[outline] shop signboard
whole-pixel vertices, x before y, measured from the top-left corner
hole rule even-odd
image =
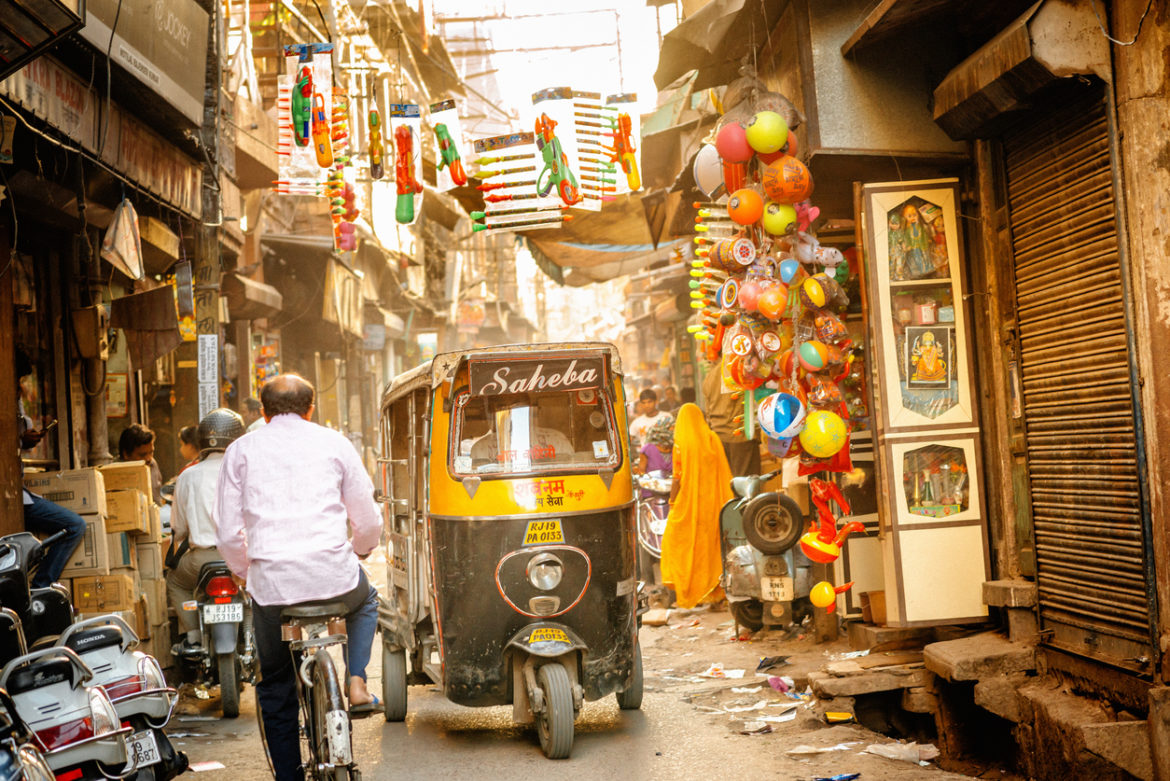
[[[110,50],[110,59],[122,66],[196,125],[202,125],[209,15],[193,0],[86,0],[86,23],[80,34],[102,51]]]
[[[51,125],[87,149],[95,150],[98,144],[97,113],[94,90],[54,60],[41,56],[0,82],[0,93]]]
[[[604,371],[603,360],[599,357],[580,357],[551,360],[524,360],[504,361],[494,360],[474,361],[470,363],[470,394],[475,395],[496,395],[516,393],[594,389],[601,385]]]

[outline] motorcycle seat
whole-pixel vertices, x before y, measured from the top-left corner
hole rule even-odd
[[[310,603],[285,607],[281,611],[281,620],[296,618],[326,618],[346,616],[350,609],[342,602],[338,601],[331,602]]]
[[[9,676],[7,683],[7,690],[10,695],[15,695],[63,682],[73,683],[76,669],[72,663],[66,659],[56,658],[35,661],[19,669]]]
[[[120,644],[123,639],[122,631],[118,627],[110,626],[100,626],[78,632],[70,636],[64,645],[80,655],[98,648],[102,648]]]

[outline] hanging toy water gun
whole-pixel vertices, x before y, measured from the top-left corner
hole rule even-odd
[[[384,147],[381,128],[379,110],[371,109],[368,116],[370,173],[371,178],[375,180],[381,179],[383,175],[383,163]]]
[[[537,191],[540,197],[546,197],[555,185],[562,202],[570,206],[581,201],[582,197],[579,192],[576,179],[569,165],[560,143],[554,132],[557,123],[543,113],[535,123],[536,144],[543,157],[544,167],[537,179]]]
[[[334,158],[334,162],[340,167],[349,164],[349,134],[348,129],[349,101],[348,96],[343,89],[335,87],[333,93],[332,109],[331,138]]]
[[[324,98],[319,92],[313,94],[312,131],[312,135],[317,163],[321,168],[330,168],[333,164],[333,156],[330,123],[325,110]]]
[[[458,187],[467,184],[467,177],[461,162],[461,158],[452,138],[446,125],[441,122],[434,126],[434,131],[438,144],[441,157],[437,167],[440,170],[447,166],[452,180]]]
[[[413,160],[413,131],[409,125],[401,124],[395,130],[397,199],[396,206],[396,220],[403,225],[414,221],[414,194],[422,191],[421,185],[415,180]]]
[[[616,119],[609,120],[613,124],[612,133],[614,143],[612,147],[606,147],[612,161],[620,163],[623,171],[626,175],[628,184],[631,190],[636,192],[640,187],[640,178],[635,155],[636,148],[632,139],[632,123],[629,113],[620,113]]]
[[[309,145],[311,136],[312,96],[312,72],[310,66],[303,66],[300,71],[298,78],[291,95],[291,116],[295,142],[297,146],[304,147]]]

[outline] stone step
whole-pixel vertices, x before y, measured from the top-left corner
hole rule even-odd
[[[889,651],[889,650],[921,648],[935,639],[934,629],[926,628],[904,628],[872,625],[859,622],[848,622],[849,645],[854,650]]]
[[[809,686],[818,698],[846,697],[927,686],[933,679],[933,674],[921,666],[903,666],[874,670],[868,670],[859,667],[856,671],[850,671],[846,668],[836,667],[837,673],[826,671],[810,672],[808,678]]]
[[[995,676],[1035,670],[1036,664],[1035,647],[1029,644],[1012,642],[1000,634],[993,632],[985,632],[960,639],[931,643],[924,648],[925,667],[948,681],[977,681]]]

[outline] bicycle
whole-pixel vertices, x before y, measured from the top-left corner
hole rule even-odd
[[[300,705],[302,742],[308,745],[303,764],[306,778],[328,781],[361,781],[361,774],[353,757],[351,723],[342,681],[349,682],[348,657],[348,640],[345,616],[349,611],[340,601],[286,607],[281,611],[282,639],[288,642],[296,673],[298,701]],[[340,680],[330,649],[340,646],[345,672],[345,678]],[[268,750],[263,728],[263,720],[257,698],[257,717],[266,754]],[[267,757],[272,770],[271,756]]]

